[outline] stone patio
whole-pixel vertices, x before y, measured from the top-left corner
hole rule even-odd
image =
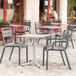
[[[36,45],[36,57],[37,61],[41,66],[40,68],[39,68],[34,65],[19,66],[18,63],[18,49],[16,48],[15,47],[14,52],[11,60],[10,61],[8,60],[11,50],[11,48],[7,48],[5,53],[4,56],[2,63],[0,65],[0,76],[76,76],[76,40],[75,42],[76,38],[74,33],[73,35],[73,40],[75,49],[73,49],[71,43],[69,42],[70,45],[69,46],[67,50],[68,55],[70,63],[71,64],[72,70],[69,70],[67,64],[64,66],[62,62],[61,55],[60,57],[60,52],[55,52],[57,51],[53,52],[50,52],[49,55],[49,68],[46,72],[46,67],[44,66],[42,66],[42,60],[43,47],[45,44],[45,39],[41,39],[39,43],[39,44]],[[28,42],[29,46],[28,44],[29,50],[29,60],[32,60],[33,54],[33,50],[32,43],[30,42]],[[20,62],[24,63],[26,61],[25,54],[26,56],[25,51],[26,53],[25,49],[22,49],[21,54],[21,59],[22,61]],[[0,55],[1,57],[2,49],[3,49],[3,45],[1,45],[0,48]],[[2,43],[0,40],[0,44]]]

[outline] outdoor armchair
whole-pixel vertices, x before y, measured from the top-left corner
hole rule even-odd
[[[26,32],[31,33],[30,29],[31,27],[31,21],[29,20],[25,20],[20,24],[24,27],[22,29],[18,31],[17,29],[15,32],[15,33],[24,34],[28,33]],[[20,40],[21,42],[21,37]],[[24,41],[25,43],[25,38]]]
[[[9,59],[10,61],[11,59],[11,58],[13,51],[17,51],[13,49],[15,48],[16,46],[19,50],[19,54],[18,52],[19,56],[19,66],[21,63],[21,58],[20,60],[21,56],[21,48],[26,48],[26,62],[28,62],[28,48],[27,44],[25,44],[21,42],[17,42],[15,43],[14,39],[11,28],[10,27],[8,28],[2,28],[2,34],[4,45],[4,46],[1,57],[0,62],[1,64],[5,50],[6,47],[11,47],[12,48],[11,53]],[[5,40],[6,37],[10,39],[9,40],[7,43]],[[9,51],[9,50],[8,49],[8,51]]]
[[[65,32],[62,36],[62,39],[59,40],[58,38],[58,41],[55,41],[51,44],[52,43],[48,43],[48,39],[47,38],[47,43],[45,47],[44,45],[43,52],[43,65],[44,67],[44,62],[45,58],[44,60],[45,56],[45,51],[46,53],[46,70],[48,70],[48,57],[49,51],[59,51],[61,55],[62,60],[65,66],[64,56],[63,58],[63,53],[62,52],[66,53],[65,54],[66,59],[68,64],[69,69],[71,69],[71,68],[68,58],[66,51],[68,43],[69,37],[70,36],[66,33]]]

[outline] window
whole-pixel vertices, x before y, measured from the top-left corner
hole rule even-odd
[[[23,19],[23,9],[24,11],[23,6],[23,1],[25,0],[0,0],[0,20],[9,21],[11,23],[21,23]]]
[[[3,21],[3,10],[4,4],[4,0],[0,0],[0,22]]]

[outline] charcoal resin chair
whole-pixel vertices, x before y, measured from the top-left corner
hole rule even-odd
[[[38,21],[36,21],[35,24],[35,30],[36,34],[45,34],[40,30],[42,30],[40,26],[40,22]]]
[[[59,23],[59,26],[61,26],[61,20],[54,20],[53,23]],[[60,29],[60,33],[62,33],[61,27]],[[56,32],[56,29],[55,30]]]
[[[43,32],[47,29],[43,29],[40,27],[40,23],[41,22],[37,21],[35,23],[35,33],[38,34],[48,34]],[[39,42],[41,38],[39,38],[37,43],[39,43]]]
[[[15,43],[14,38],[12,34],[12,31],[10,27],[6,28],[2,28],[2,34],[4,45],[4,46],[1,57],[0,62],[1,64],[5,50],[6,47],[11,47],[12,48],[11,53],[9,59],[10,61],[11,59],[11,58],[13,51],[17,51],[13,49],[16,47],[19,49],[19,54],[18,52],[19,56],[19,65],[21,65],[21,58],[20,60],[21,54],[21,48],[26,48],[26,62],[28,62],[28,46],[25,44],[20,42],[16,43],[18,42]],[[7,43],[5,40],[6,37],[10,39],[9,40]],[[9,50],[8,49],[8,51],[9,51]]]
[[[65,55],[68,65],[69,69],[71,69],[71,68],[68,58],[66,51],[68,43],[69,37],[68,33],[65,32],[64,34],[63,32],[62,39],[59,40],[58,38],[58,40],[53,42],[52,44],[50,43],[48,43],[49,40],[51,39],[47,39],[47,45],[43,48],[43,65],[44,67],[44,62],[45,58],[44,60],[45,56],[45,51],[46,53],[46,70],[48,70],[48,57],[49,51],[59,51],[60,52],[63,63],[65,66],[65,61],[63,55],[63,51],[65,54]]]
[[[23,34],[26,34],[27,32],[31,34],[30,30],[31,26],[31,21],[29,20],[24,20],[21,24],[23,27],[24,28],[20,30],[16,30],[15,33]],[[20,41],[23,41],[21,39],[20,37]],[[24,37],[24,41],[25,43],[25,39]],[[15,34],[15,35],[16,35],[17,34]]]
[[[71,36],[72,34],[72,33],[76,31],[76,19],[72,21],[71,21],[69,25],[67,26],[67,30],[71,31]]]

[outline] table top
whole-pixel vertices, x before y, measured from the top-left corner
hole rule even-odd
[[[18,37],[21,38],[19,37],[26,38],[42,38],[51,36],[51,34],[39,34],[41,35],[37,34],[28,34],[24,35],[15,36]]]
[[[61,26],[42,26],[44,27],[40,27],[43,28],[54,29],[58,28],[57,29],[61,28]]]

